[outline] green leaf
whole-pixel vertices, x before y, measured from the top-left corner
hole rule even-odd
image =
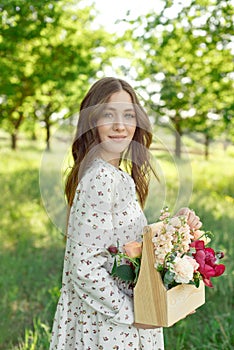
[[[194,283],[193,284],[198,288],[199,288],[200,282],[200,277],[195,275],[194,277],[194,281],[193,279]]]
[[[134,281],[135,277],[135,274],[133,270],[130,265],[128,265],[124,264],[124,265],[117,266],[114,273],[114,276],[119,277],[121,280],[126,281]]]
[[[164,276],[163,281],[164,279],[164,284],[167,285],[171,284],[174,280],[174,278],[175,274],[169,271],[167,271]]]
[[[208,238],[212,239],[214,236],[214,234],[210,231],[206,231],[205,233],[205,237]]]
[[[200,283],[200,279],[198,279],[194,281],[196,287],[199,288]]]
[[[157,268],[157,271],[162,272],[164,269],[163,265],[161,264],[159,264]]]
[[[135,274],[134,282],[136,285],[136,281],[137,282],[140,270],[140,265],[139,265],[135,267],[135,272],[134,270]]]
[[[112,268],[111,275],[113,275],[114,277],[116,270],[117,266],[117,262],[115,257],[113,267]]]

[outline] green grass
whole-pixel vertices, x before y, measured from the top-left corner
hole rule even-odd
[[[0,172],[0,216],[1,220],[0,231],[1,244],[0,248],[1,262],[0,285],[0,350],[48,350],[51,327],[60,287],[64,248],[64,241],[61,234],[50,220],[43,207],[39,185],[39,171],[43,146],[22,141],[20,145],[21,149],[15,152],[10,151],[5,144],[0,150],[1,167]],[[205,161],[201,155],[193,155],[190,160],[176,160],[171,156],[162,153],[156,152],[161,182],[153,181],[151,186],[149,199],[147,203],[146,212],[149,222],[156,221],[161,205],[168,204],[173,211],[182,206],[188,205],[198,213],[204,224],[204,228],[212,231],[216,235],[212,245],[225,251],[225,263],[227,267],[225,275],[215,280],[213,289],[206,288],[206,304],[199,308],[196,313],[179,322],[174,326],[164,330],[166,350],[204,350],[209,349],[226,350],[233,349],[234,345],[233,300],[234,264],[231,258],[234,254],[233,232],[234,228],[234,214],[233,210],[234,200],[234,167],[233,148],[229,149],[225,154],[219,146],[213,146],[210,161]],[[51,179],[55,174],[51,173]]]
[[[30,342],[30,329],[38,325],[34,332],[38,333],[39,326],[37,320],[45,324],[50,328],[60,287],[62,263],[64,247],[63,237],[56,229],[49,219],[42,205],[38,183],[39,175],[39,167],[41,156],[41,148],[28,147],[26,144],[24,150],[13,152],[3,147],[0,152],[1,161],[0,180],[1,191],[0,202],[0,215],[1,219],[0,232],[1,244],[0,248],[1,262],[0,285],[0,308],[1,312],[0,325],[0,350],[12,350],[17,343],[25,341]],[[39,347],[39,343],[44,340],[40,338],[35,349],[46,349],[48,346]],[[34,349],[28,346],[21,349]]]

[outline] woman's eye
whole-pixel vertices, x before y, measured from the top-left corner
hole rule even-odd
[[[113,119],[113,114],[109,112],[105,112],[107,113],[104,113],[104,117],[107,118],[111,119],[112,117]]]
[[[131,119],[135,118],[135,114],[130,113],[126,113],[125,116],[125,118],[130,119]]]

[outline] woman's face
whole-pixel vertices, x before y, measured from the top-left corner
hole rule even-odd
[[[102,113],[99,117],[97,121],[97,130],[99,135],[101,148],[100,151],[103,158],[114,165],[118,166],[119,159],[122,152],[127,149],[130,143],[133,138],[136,128],[136,113],[132,102],[131,97],[126,91],[122,90],[112,94],[108,102],[106,103]]]

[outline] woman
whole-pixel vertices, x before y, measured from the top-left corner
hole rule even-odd
[[[120,79],[112,78],[103,78],[94,84],[88,92],[81,104],[80,113],[75,140],[72,146],[74,165],[67,179],[66,188],[66,195],[70,209],[67,232],[67,243],[65,255],[62,287],[53,326],[50,350],[87,350],[134,349],[159,350],[164,348],[162,329],[134,323],[133,298],[132,288],[110,275],[114,260],[108,250],[109,246],[118,244],[121,248],[126,242],[141,239],[142,229],[147,223],[142,210],[148,193],[149,175],[151,169],[148,151],[152,137],[148,116],[142,108],[134,91],[128,83]],[[126,170],[121,170],[119,165]]]

